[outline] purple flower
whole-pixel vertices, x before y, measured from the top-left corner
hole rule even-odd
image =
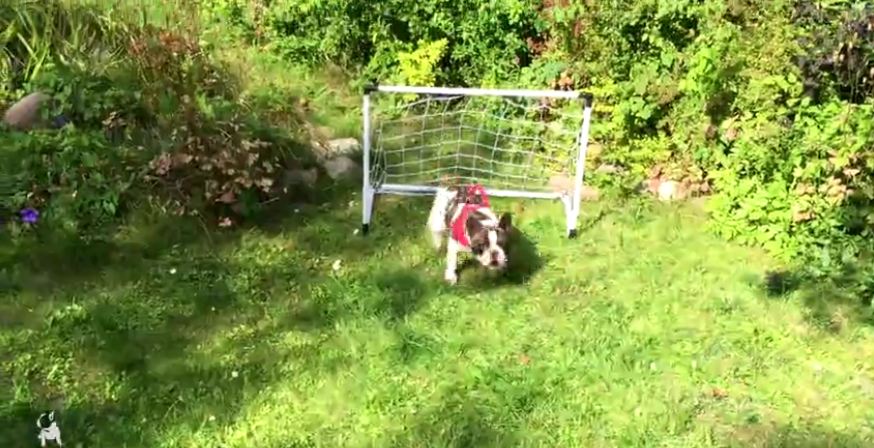
[[[39,217],[39,212],[32,208],[26,208],[22,210],[21,209],[20,213],[22,221],[29,224],[33,224],[36,223]]]

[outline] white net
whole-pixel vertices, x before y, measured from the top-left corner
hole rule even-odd
[[[491,189],[542,192],[556,192],[552,179],[573,179],[576,167],[583,112],[582,99],[524,97],[419,95],[415,99],[389,94],[375,95],[371,113],[372,142],[370,182],[376,189],[385,184],[400,185],[435,186],[456,183],[480,183]]]

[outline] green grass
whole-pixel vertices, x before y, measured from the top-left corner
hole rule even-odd
[[[465,271],[457,288],[441,283],[442,257],[431,250],[422,227],[428,204],[424,199],[385,199],[378,206],[371,235],[354,235],[360,207],[355,197],[339,193],[323,206],[299,204],[252,228],[205,235],[197,223],[146,219],[132,222],[113,237],[86,247],[49,240],[26,247],[4,246],[0,308],[0,447],[35,446],[34,421],[43,408],[58,408],[66,446],[220,447],[359,446],[658,446],[663,447],[768,446],[870,446],[874,390],[870,361],[874,348],[872,329],[847,309],[831,308],[827,316],[846,313],[841,325],[827,324],[804,297],[804,289],[776,296],[763,287],[763,275],[772,265],[764,255],[719,241],[703,231],[703,218],[694,206],[669,206],[639,201],[586,204],[580,239],[561,238],[562,216],[559,204],[498,202],[512,211],[530,249],[507,279],[491,279],[474,269]]]

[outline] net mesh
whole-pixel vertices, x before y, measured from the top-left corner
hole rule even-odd
[[[403,101],[397,96],[387,95],[384,101],[374,102],[371,117],[373,128],[371,184],[377,187],[388,184],[435,186],[453,183],[480,183],[494,189],[533,191],[556,191],[551,184],[554,178],[573,178],[576,166],[583,109],[579,100],[544,98],[514,98],[508,97],[423,95],[411,101]]]

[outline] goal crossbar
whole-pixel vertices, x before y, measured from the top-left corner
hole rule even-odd
[[[458,96],[480,96],[545,98],[578,99],[592,96],[586,92],[571,91],[545,90],[503,89],[471,88],[435,87],[401,86],[387,86],[379,85],[377,86],[370,86],[365,89],[366,94],[372,92],[431,95]]]
[[[362,230],[366,235],[371,222],[375,196],[379,194],[408,195],[432,195],[441,187],[445,176],[483,184],[488,194],[497,197],[559,200],[564,206],[567,236],[574,237],[580,208],[594,96],[587,92],[571,91],[371,85],[365,88],[363,99],[363,143]],[[374,96],[417,97],[416,101],[401,101],[403,110],[425,111],[417,115],[383,119],[374,110]],[[554,118],[562,114],[543,115],[549,101],[562,101],[579,104],[575,110],[583,114],[564,120]],[[556,173],[566,174],[570,184],[562,188],[532,187],[522,181]],[[477,98],[503,101],[501,111],[469,109],[467,103],[459,109],[454,103]],[[502,179],[505,185],[490,185],[489,174]],[[472,126],[464,121],[478,118],[489,123]],[[525,107],[518,102],[539,100],[538,105]],[[527,129],[540,135],[517,135]],[[517,167],[517,172],[499,172],[508,167]],[[427,123],[438,122],[439,128],[429,128]],[[490,157],[484,157],[478,152],[490,150]],[[546,135],[559,136],[558,141],[551,141]],[[396,127],[401,134],[396,136],[390,132]],[[474,166],[461,165],[462,160]]]
[[[423,195],[430,195],[436,193],[440,187],[425,185],[397,184],[384,184],[374,190],[374,193],[379,194]],[[485,188],[487,195],[494,197],[521,198],[532,199],[562,199],[563,193],[513,190],[505,189]]]

